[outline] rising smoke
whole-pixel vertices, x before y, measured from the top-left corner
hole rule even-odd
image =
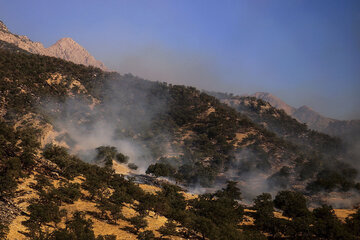
[[[68,145],[72,154],[76,154],[84,160],[90,162],[95,159],[97,147],[107,145],[116,147],[118,151],[128,156],[130,161],[139,166],[138,173],[144,173],[149,165],[155,162],[160,155],[164,156],[175,151],[171,147],[171,134],[165,131],[152,132],[154,122],[163,114],[168,111],[167,95],[156,94],[153,82],[139,80],[133,77],[128,79],[116,80],[108,80],[101,90],[102,94],[98,96],[101,101],[96,100],[89,96],[77,97],[70,97],[61,102],[52,100],[42,108],[53,117],[55,128],[63,135],[67,134],[71,140]],[[239,171],[246,163],[253,162],[258,158],[252,150],[248,149],[237,153],[231,167],[223,174],[228,179],[238,181],[245,202],[249,203],[257,196],[264,192],[269,192],[274,196],[281,188],[269,186],[268,178],[270,174],[258,169],[253,169],[243,172]],[[204,188],[198,184],[191,187],[190,191],[196,193],[214,192],[224,186],[225,181],[219,181],[211,188]],[[152,147],[158,147],[161,154],[154,156]],[[341,202],[352,204],[353,200]]]
[[[71,141],[67,140],[71,153],[76,154],[84,160],[90,162],[94,160],[96,154],[95,149],[100,146],[105,146],[107,145],[116,147],[118,151],[128,156],[130,161],[139,167],[138,172],[144,173],[147,168],[155,159],[148,147],[149,143],[144,140],[144,134],[151,133],[152,124],[154,119],[166,110],[165,96],[161,97],[154,96],[152,87],[152,83],[143,81],[142,84],[137,84],[135,78],[134,81],[122,81],[112,80],[107,81],[102,90],[105,94],[101,96],[102,100],[100,104],[100,102],[87,96],[83,98],[77,98],[69,97],[64,102],[52,101],[41,107],[54,118],[55,129],[63,136],[67,136]],[[156,136],[158,147],[164,151],[168,151],[167,132],[159,132]]]

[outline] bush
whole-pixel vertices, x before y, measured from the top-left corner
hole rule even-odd
[[[176,170],[168,164],[164,163],[154,163],[156,164],[151,164],[146,171],[146,174],[152,174],[157,177],[164,176],[162,177],[166,177],[173,176],[174,175]]]
[[[301,193],[292,191],[280,191],[276,196],[274,200],[274,206],[279,209],[283,211],[283,215],[291,218],[305,216],[309,215],[310,212],[307,208],[307,202],[305,198]]]
[[[124,155],[125,154],[119,153],[116,155],[116,160],[120,163],[127,164],[129,159],[129,157]]]
[[[144,219],[144,216],[138,215],[140,216],[136,216],[129,219],[129,222],[133,225],[136,230],[136,232],[139,232],[139,230],[147,227],[148,225],[148,223],[146,219]]]
[[[133,163],[129,163],[128,166],[129,168],[133,170],[137,170],[138,168],[138,166],[137,165]]]
[[[143,240],[152,240],[156,239],[154,233],[152,231],[148,230],[141,232],[138,234],[138,238],[136,239]]]

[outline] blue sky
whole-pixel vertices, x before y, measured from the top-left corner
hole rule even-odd
[[[295,107],[306,105],[327,116],[340,119],[360,118],[360,1],[356,0],[217,0],[141,0],[93,1],[89,0],[55,1],[0,0],[0,17],[12,32],[27,36],[34,41],[39,41],[48,47],[62,37],[71,37],[109,67],[122,73],[130,72],[149,79],[196,86],[203,89],[230,92],[237,94],[265,91],[276,95]]]

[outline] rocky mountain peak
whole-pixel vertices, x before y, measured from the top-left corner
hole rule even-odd
[[[63,38],[59,40],[54,44],[45,50],[47,50],[49,54],[49,55],[69,61],[80,64],[87,65],[95,66],[100,68],[104,70],[108,70],[107,69],[104,64],[99,61],[96,60],[88,51],[75,41],[71,38],[67,37],[68,38]]]
[[[0,20],[0,31],[9,32],[9,31],[5,24]]]
[[[11,33],[6,26],[1,20],[0,22],[0,40],[13,44],[18,47],[27,51],[31,53],[39,54],[64,59],[64,60],[73,62],[77,64],[82,64],[86,66],[92,66],[97,67],[103,70],[108,70],[105,65],[101,62],[95,59],[88,51],[75,41],[71,38],[67,37],[59,40],[54,44],[48,48],[44,48],[42,44],[38,42],[34,42],[25,36],[21,36]]]

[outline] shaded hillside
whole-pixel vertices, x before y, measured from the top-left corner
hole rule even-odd
[[[258,92],[249,96],[251,97],[255,97],[263,100],[270,103],[274,107],[278,109],[283,110],[290,116],[298,120],[299,122],[304,123],[311,129],[333,136],[339,137],[351,145],[351,144],[360,142],[360,120],[338,120],[326,117],[320,114],[307,106],[302,106],[298,108],[293,107],[285,103],[285,102],[269,93],[263,92]]]
[[[339,138],[334,137],[309,129],[306,125],[299,122],[287,114],[282,110],[272,107],[269,103],[254,97],[234,97],[230,98],[225,98],[221,101],[234,108],[242,114],[248,116],[251,120],[291,142],[295,144],[304,146],[304,148],[320,152],[333,156],[341,151],[343,146]]]

